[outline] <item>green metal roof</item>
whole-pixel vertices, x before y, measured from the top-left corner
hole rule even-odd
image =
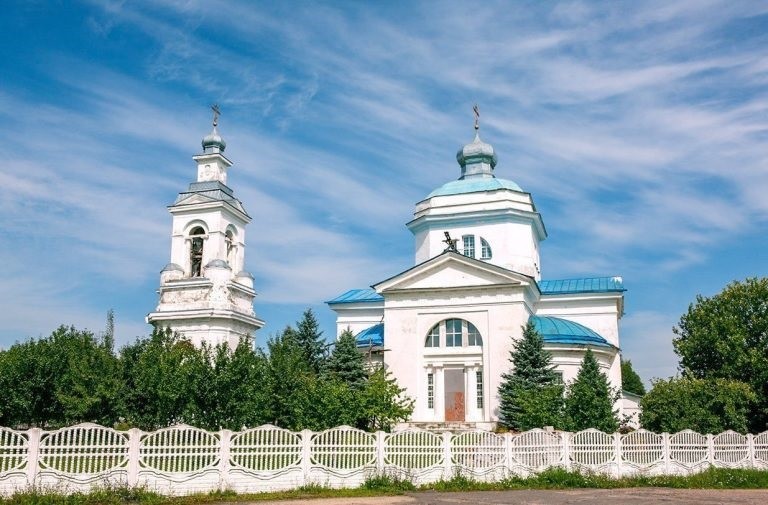
[[[370,288],[363,289],[351,289],[333,299],[326,302],[327,304],[350,303],[363,303],[380,302],[384,300],[384,298],[374,290]]]
[[[623,285],[623,278],[616,276],[612,277],[602,277],[582,278],[555,280],[542,280],[538,283],[540,291],[543,295],[564,294],[589,293],[618,292],[622,292],[626,291]]]
[[[560,318],[548,316],[532,316],[528,319],[533,323],[536,330],[542,337],[545,343],[562,344],[591,345],[603,347],[615,347],[607,341],[607,340],[591,329],[578,323]]]
[[[438,188],[429,194],[427,198],[431,198],[437,196],[444,196],[506,189],[518,192],[524,192],[515,182],[509,180],[491,177],[486,178],[479,178],[461,179],[449,182]]]

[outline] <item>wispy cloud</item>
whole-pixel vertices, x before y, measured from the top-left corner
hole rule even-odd
[[[764,51],[768,36],[753,27],[768,9],[757,3],[717,1],[569,2],[529,4],[523,10],[498,1],[471,8],[462,2],[443,2],[438,13],[430,4],[265,4],[256,9],[251,2],[186,0],[161,2],[91,2],[84,8],[76,36],[101,50],[75,50],[65,43],[35,49],[37,59],[9,63],[29,73],[0,90],[0,135],[15,142],[0,145],[0,207],[7,218],[1,229],[9,236],[24,236],[26,241],[0,243],[0,258],[16,270],[15,297],[6,296],[16,332],[44,333],[53,320],[101,322],[107,290],[99,283],[115,283],[131,294],[120,307],[135,322],[156,303],[152,288],[166,259],[170,219],[164,209],[195,175],[190,159],[210,122],[206,105],[218,101],[224,110],[221,126],[234,165],[229,180],[255,220],[248,229],[248,266],[256,275],[260,301],[268,305],[318,303],[347,288],[369,285],[413,263],[411,237],[403,227],[416,203],[438,185],[458,176],[455,149],[472,138],[470,104],[481,104],[481,134],[499,152],[498,176],[513,179],[532,193],[551,233],[543,248],[547,276],[618,274],[637,279],[673,275],[691,269],[728,269],[715,248],[757,235],[768,219],[766,143],[768,136],[768,66]],[[656,306],[653,283],[632,285],[625,331],[631,341],[645,323],[659,329],[675,318]],[[656,362],[669,369],[669,362],[625,345],[646,378]],[[37,298],[47,292],[46,317],[28,324],[29,311],[12,309]],[[57,283],[62,271],[72,278]]]

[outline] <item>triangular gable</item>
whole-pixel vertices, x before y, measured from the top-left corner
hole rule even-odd
[[[204,203],[208,203],[217,200],[208,196],[199,194],[191,194],[185,198],[181,198],[176,201],[173,205],[187,205]]]
[[[533,283],[533,279],[525,275],[453,252],[445,252],[397,275],[372,286],[378,293],[412,289],[450,289],[454,288],[508,285],[516,285],[527,286]]]

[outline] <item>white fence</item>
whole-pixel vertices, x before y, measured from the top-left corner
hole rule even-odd
[[[118,431],[89,423],[51,431],[32,429],[21,432],[0,427],[0,495],[32,487],[55,490],[64,493],[116,485],[140,486],[166,494],[185,494],[223,489],[249,493],[290,489],[311,483],[343,488],[359,486],[368,476],[380,474],[398,475],[419,484],[453,477],[457,473],[480,480],[498,480],[512,474],[527,475],[555,466],[603,472],[617,477],[638,474],[690,474],[711,466],[768,469],[768,432],[746,436],[731,431],[707,436],[690,431],[657,434],[642,430],[622,435],[590,430],[573,433],[534,430],[518,434],[498,434],[476,431],[454,434],[412,430],[390,433],[369,433],[343,426],[317,433],[306,430],[298,433],[267,425],[240,432],[226,430],[211,432],[183,425],[152,432],[138,430]]]

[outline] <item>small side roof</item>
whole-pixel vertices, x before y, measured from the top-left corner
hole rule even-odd
[[[626,291],[623,284],[623,279],[617,275],[612,277],[595,277],[554,280],[541,280],[538,284],[542,295],[570,294],[583,293],[597,293],[620,292]]]
[[[333,299],[325,302],[328,304],[353,303],[363,303],[380,302],[384,300],[384,298],[374,290],[370,288],[365,288],[361,289],[351,289]]]

